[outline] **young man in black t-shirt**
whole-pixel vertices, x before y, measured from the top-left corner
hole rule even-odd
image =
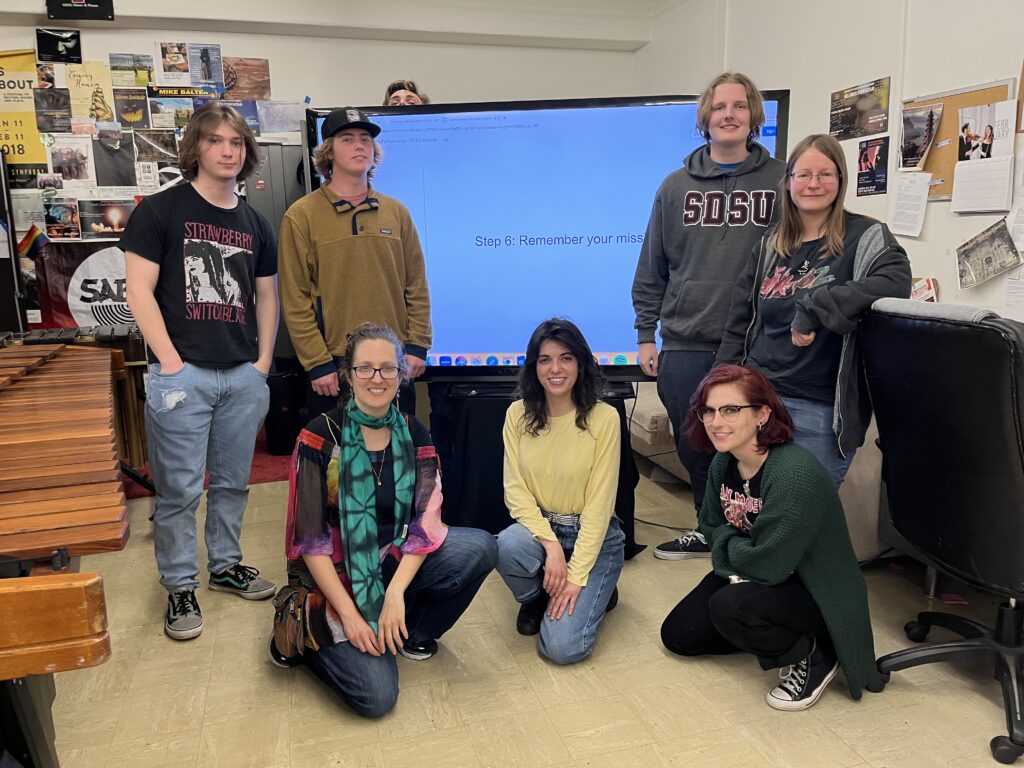
[[[211,589],[232,592],[252,601],[272,597],[276,586],[241,562],[240,536],[256,435],[270,403],[266,380],[271,362],[277,322],[275,237],[268,221],[234,193],[237,180],[246,178],[259,162],[259,149],[244,119],[233,108],[212,102],[196,112],[190,120],[179,149],[181,173],[191,183],[173,187],[143,200],[133,213],[119,244],[126,254],[128,302],[148,345],[150,366],[145,419],[151,472],[157,496],[153,520],[156,559],[162,583],[169,593],[165,630],[172,639],[183,640],[199,636],[204,625],[194,590],[199,588],[195,516],[207,469],[210,475],[205,529]]]

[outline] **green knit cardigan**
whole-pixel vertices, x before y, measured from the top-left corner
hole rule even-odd
[[[711,546],[713,571],[724,578],[736,575],[763,585],[781,584],[795,571],[823,614],[853,699],[860,699],[864,688],[879,692],[885,685],[876,665],[866,586],[854,553],[841,503],[832,483],[821,464],[804,448],[791,443],[771,448],[763,468],[761,487],[763,505],[747,537],[725,520],[719,493],[730,457],[729,453],[718,453],[710,466],[707,489],[699,515],[699,529]]]

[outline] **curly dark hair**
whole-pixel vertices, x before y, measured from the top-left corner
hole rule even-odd
[[[525,361],[520,370],[516,395],[523,399],[525,408],[525,431],[534,436],[547,427],[546,394],[536,371],[541,346],[546,341],[553,341],[565,347],[578,362],[578,375],[571,394],[576,410],[575,422],[578,429],[587,430],[589,413],[597,403],[604,381],[604,377],[587,341],[578,327],[568,319],[556,317],[543,321],[534,331],[528,343]]]

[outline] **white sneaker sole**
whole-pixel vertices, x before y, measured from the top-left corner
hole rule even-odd
[[[218,591],[235,594],[244,599],[249,600],[262,600],[272,597],[276,591],[276,584],[266,589],[256,592],[250,592],[244,591],[230,587],[222,586],[210,582],[207,587],[212,591]]]
[[[772,691],[776,690],[773,688],[766,696],[766,703],[771,707],[777,710],[784,711],[801,711],[809,708],[815,704],[838,672],[839,667],[837,662],[830,672],[816,690],[813,696],[797,701],[779,699],[772,696]]]
[[[201,622],[198,627],[186,630],[175,630],[165,623],[165,633],[171,638],[178,641],[181,641],[193,639],[201,634],[203,630],[203,625]]]
[[[653,553],[655,558],[665,560],[678,560],[702,558],[711,558],[711,552],[668,552],[654,548]]]

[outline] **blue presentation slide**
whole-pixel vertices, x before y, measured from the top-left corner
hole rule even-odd
[[[602,364],[636,364],[636,338],[630,288],[655,194],[663,178],[681,166],[686,155],[705,141],[695,130],[695,103],[661,104],[426,114],[404,113],[371,117],[383,127],[379,140],[385,152],[372,186],[404,203],[410,211],[425,251],[431,296],[434,339],[430,365],[515,365],[520,362],[530,334],[539,322],[554,315],[570,318],[581,328]],[[763,143],[774,152],[775,103],[771,103]]]

